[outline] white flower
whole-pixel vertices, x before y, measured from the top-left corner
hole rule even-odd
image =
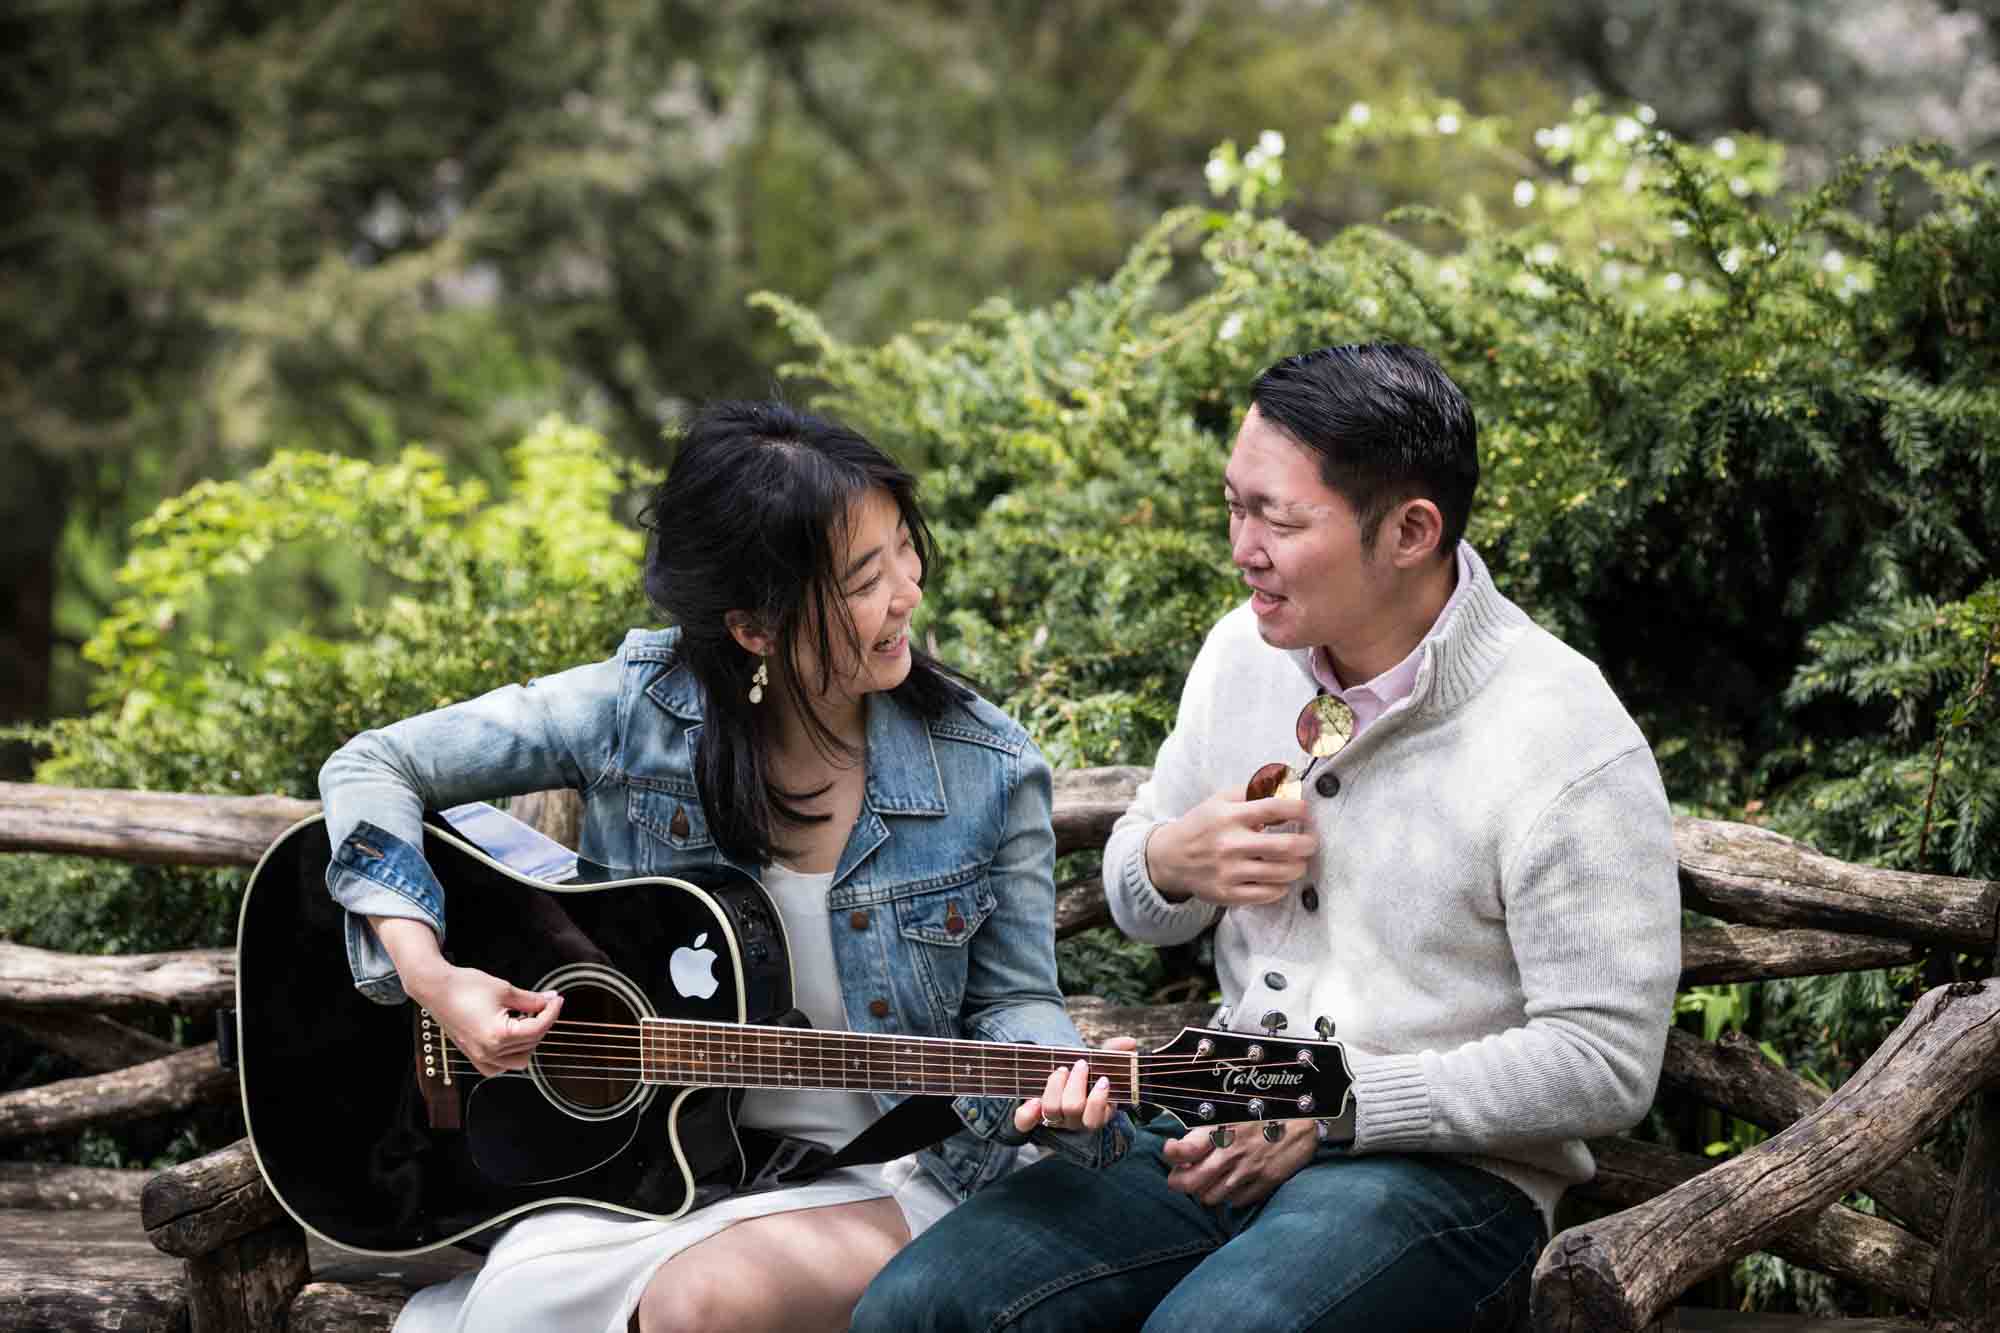
[[[1743,257],[1739,248],[1732,247],[1720,257],[1720,265],[1726,273],[1734,274],[1739,270]]]
[[[1738,197],[1747,197],[1751,192],[1752,187],[1749,181],[1744,176],[1736,176],[1731,178],[1729,185],[1731,192]]]
[[[1438,277],[1441,282],[1454,287],[1463,285],[1463,277],[1455,266],[1447,264],[1438,269]]]
[[[1731,159],[1736,155],[1737,147],[1735,140],[1729,136],[1723,136],[1716,139],[1711,146],[1717,156],[1726,160]]]
[[[1656,119],[1656,112],[1651,106],[1642,104],[1635,111],[1635,116],[1642,124],[1649,125],[1653,124]]]
[[[1218,330],[1217,337],[1222,340],[1231,340],[1239,334],[1243,325],[1243,320],[1240,314],[1233,313],[1226,317]]]
[[[1555,263],[1560,254],[1554,243],[1542,242],[1533,247],[1530,253],[1531,260],[1538,265],[1547,266]]]
[[[1570,125],[1565,123],[1555,126],[1549,133],[1549,145],[1558,150],[1566,150],[1570,148],[1574,140],[1574,131]]]
[[[1845,256],[1838,249],[1828,249],[1820,261],[1823,268],[1830,273],[1839,271],[1845,266]]]
[[[1268,129],[1261,132],[1258,138],[1257,147],[1267,157],[1281,156],[1285,150],[1285,140],[1280,132]]]
[[[1379,304],[1373,297],[1364,297],[1356,303],[1356,310],[1366,318],[1372,319],[1378,315],[1380,310]]]
[[[1449,135],[1455,134],[1460,128],[1460,118],[1456,115],[1448,112],[1439,115],[1436,119],[1435,125],[1437,130],[1440,134]]]
[[[1347,116],[1348,120],[1355,125],[1366,125],[1371,120],[1372,112],[1368,104],[1364,102],[1357,102],[1350,107]]]
[[[1205,178],[1214,186],[1221,186],[1229,174],[1230,168],[1220,157],[1210,157],[1204,169]]]
[[[1616,260],[1609,260],[1602,265],[1600,271],[1601,276],[1606,283],[1613,286],[1621,284],[1627,274],[1624,265]]]
[[[1581,184],[1588,183],[1592,177],[1591,169],[1585,164],[1579,163],[1572,167],[1571,175],[1574,182]]]
[[[1631,117],[1619,117],[1614,126],[1614,137],[1618,143],[1629,145],[1638,139],[1643,132],[1640,123]]]
[[[1670,222],[1670,233],[1676,237],[1685,237],[1690,234],[1690,225],[1686,220],[1677,218]]]
[[[1668,291],[1675,292],[1680,292],[1686,285],[1685,277],[1677,272],[1671,272],[1663,279],[1663,284]]]
[[[1515,185],[1513,191],[1513,200],[1516,206],[1525,208],[1531,205],[1536,198],[1537,190],[1534,183],[1526,179],[1520,179]]]

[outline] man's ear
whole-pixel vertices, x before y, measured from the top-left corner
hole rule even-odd
[[[760,657],[769,655],[773,648],[773,637],[761,628],[752,613],[733,609],[725,614],[725,625],[734,640],[747,652]]]
[[[1433,501],[1418,496],[1396,505],[1384,519],[1378,534],[1378,549],[1384,549],[1398,568],[1414,568],[1436,558],[1443,542],[1443,521],[1441,512]]]

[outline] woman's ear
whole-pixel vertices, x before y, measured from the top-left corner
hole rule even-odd
[[[725,614],[725,625],[734,640],[748,653],[758,656],[769,656],[773,647],[772,636],[760,628],[751,612],[732,610]]]

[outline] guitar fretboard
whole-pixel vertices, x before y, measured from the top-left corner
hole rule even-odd
[[[1027,1097],[1041,1095],[1052,1072],[1082,1059],[1091,1061],[1093,1086],[1098,1075],[1108,1077],[1112,1102],[1135,1102],[1136,1061],[1132,1054],[977,1041],[646,1019],[641,1027],[641,1076],[645,1082],[683,1085],[893,1092],[916,1094]]]

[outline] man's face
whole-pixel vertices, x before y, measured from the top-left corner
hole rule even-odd
[[[1343,645],[1366,643],[1390,599],[1389,562],[1363,558],[1360,521],[1352,506],[1321,479],[1316,455],[1267,422],[1253,406],[1244,419],[1225,471],[1224,486],[1229,513],[1232,558],[1252,591],[1251,603],[1262,639],[1275,648],[1294,649],[1326,645],[1339,657]]]

